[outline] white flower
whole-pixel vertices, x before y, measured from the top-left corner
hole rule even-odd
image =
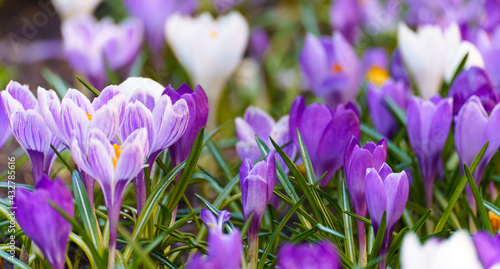
[[[466,62],[464,66],[464,70],[474,66],[480,67],[484,69],[485,66],[484,61],[478,49],[471,43],[467,41],[463,41],[457,46],[449,51],[446,56],[445,71],[445,82],[450,83],[454,75],[462,60],[468,52],[468,57]]]
[[[121,93],[125,96],[127,100],[137,91],[143,91],[148,94],[152,96],[157,100],[161,97],[162,94],[165,89],[165,87],[153,80],[149,78],[137,77],[129,77],[118,86]]]
[[[95,10],[102,0],[51,0],[54,7],[62,20],[64,20],[80,15],[92,15]]]
[[[403,269],[423,269],[421,268],[432,269],[479,269],[483,268],[478,258],[474,244],[468,233],[464,231],[456,231],[449,239],[440,241],[437,239],[431,239],[422,245],[417,236],[413,233],[407,234],[403,241],[401,249],[401,264]]]

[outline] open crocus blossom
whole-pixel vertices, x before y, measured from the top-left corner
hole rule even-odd
[[[460,162],[470,166],[476,156],[484,145],[489,141],[488,147],[473,174],[475,181],[479,185],[483,175],[486,166],[497,150],[500,144],[500,136],[498,136],[498,126],[500,126],[500,106],[496,104],[489,116],[483,106],[480,100],[477,96],[472,96],[462,107],[455,119],[455,136],[454,141],[457,152],[460,158]],[[475,212],[475,201],[469,186],[467,189],[468,200]]]
[[[83,15],[92,15],[97,7],[103,0],[51,0],[52,4],[62,20],[66,20],[75,17]]]
[[[335,107],[339,104],[345,104],[350,101],[354,101],[357,95],[361,85],[362,75],[362,65],[353,48],[347,41],[340,32],[335,32],[332,37],[326,37],[317,38],[311,34],[307,34],[304,42],[304,46],[299,55],[299,65],[302,71],[304,78],[314,93],[324,99],[330,106]]]
[[[473,240],[476,247],[479,258],[485,269],[496,269],[500,268],[500,234],[492,235],[485,231],[481,231],[473,236]]]
[[[355,137],[353,137],[346,149],[344,157],[344,168],[346,183],[349,193],[354,212],[359,216],[366,217],[367,209],[365,197],[365,182],[366,170],[369,168],[374,168],[378,171],[386,161],[388,148],[386,139],[382,139],[376,144],[372,142],[368,142],[365,146],[360,147],[359,142]],[[360,251],[360,258],[366,261],[366,239],[365,235],[364,222],[357,220],[358,236]]]
[[[365,184],[366,194],[366,202],[375,233],[377,235],[381,223],[384,211],[386,211],[386,228],[384,238],[380,252],[380,256],[386,255],[391,241],[393,231],[405,208],[408,199],[409,189],[409,182],[405,171],[398,173],[393,173],[390,167],[385,162],[378,171],[374,168],[368,168],[366,171],[366,180]],[[379,263],[379,268],[385,268],[386,258]]]
[[[1,95],[0,96],[0,130],[4,130],[0,136],[0,150],[12,134],[12,129],[11,131],[9,119],[6,114],[5,111]]]
[[[46,175],[43,175],[37,183],[33,192],[26,189],[21,188],[16,191],[14,208],[16,219],[23,231],[40,249],[44,253],[45,258],[54,269],[64,269],[67,244],[69,235],[72,229],[72,225],[58,212],[57,212],[49,202],[52,202],[73,218],[74,214],[74,209],[72,195],[62,180],[58,178],[53,181]]]
[[[39,113],[40,110],[36,99],[30,91],[28,85],[22,85],[17,82],[11,81],[7,86],[5,91],[1,91],[1,95],[4,109],[7,116],[14,136],[21,146],[26,152],[30,159],[34,183],[38,182],[42,175],[49,173],[56,156],[50,145],[52,145],[59,151],[63,150],[64,146],[61,142],[47,127],[42,117]]]
[[[464,231],[456,231],[450,238],[441,241],[435,238],[430,239],[422,245],[416,234],[412,232],[406,235],[403,240],[400,257],[402,268],[409,269],[419,269],[423,268],[434,269],[448,268],[461,269],[479,269],[483,268],[480,263],[477,256],[473,241],[468,233]]]
[[[242,256],[243,247],[241,236],[238,230],[234,230],[227,234],[217,230],[210,230],[208,237],[208,257],[203,257],[197,254],[187,266],[188,269],[240,269]]]
[[[434,180],[436,175],[437,167],[441,157],[441,152],[447,140],[452,121],[453,113],[452,111],[453,107],[452,98],[441,99],[438,95],[429,101],[425,101],[417,97],[413,97],[408,104],[407,113],[407,131],[410,143],[418,159],[424,185],[426,197],[426,204],[427,208],[432,208],[432,203]]]
[[[205,209],[201,209],[200,216],[200,217],[206,226],[208,230],[214,229],[219,230],[217,231],[223,232],[224,226],[227,221],[231,218],[231,214],[227,211],[223,210],[219,212],[217,217],[211,212],[210,211]]]
[[[100,90],[104,88],[108,81],[106,69],[108,65],[108,68],[115,72],[122,68],[129,67],[133,63],[139,52],[142,44],[143,36],[143,27],[141,22],[137,19],[133,18],[125,20],[118,25],[113,22],[109,17],[98,21],[93,16],[80,16],[64,22],[61,29],[64,49],[68,63],[75,72],[85,75],[91,84],[95,87]]]
[[[345,151],[348,144],[353,136],[359,140],[360,136],[360,122],[357,109],[354,104],[340,105],[334,110],[327,105],[314,103],[306,107],[303,97],[299,96],[295,100],[291,107],[289,124],[296,147],[299,148],[298,139],[296,133],[298,129],[303,139],[312,163],[316,177],[319,178],[326,172],[324,179],[319,184],[325,186],[333,177],[333,176],[342,165]]]
[[[341,265],[336,248],[333,244],[327,241],[324,241],[317,244],[312,244],[306,243],[299,245],[288,244],[284,246],[279,250],[277,263],[280,269],[295,269],[310,268],[319,269],[323,268],[334,269],[340,269]]]
[[[148,132],[143,128],[137,130],[132,133],[120,144],[111,144],[105,134],[97,128],[90,129],[90,131],[86,140],[81,144],[74,138],[71,147],[71,152],[73,159],[80,169],[95,179],[99,185],[103,193],[105,203],[108,211],[109,221],[109,264],[114,265],[117,234],[117,226],[119,219],[120,210],[125,189],[128,183],[144,168],[146,159],[148,146]]]
[[[249,39],[249,25],[245,18],[239,13],[233,11],[214,20],[212,16],[208,13],[203,13],[199,17],[193,18],[176,14],[172,16],[167,22],[165,28],[167,40],[171,47],[176,57],[186,70],[194,83],[202,85],[207,92],[210,107],[215,108],[224,87],[231,75],[236,69],[242,58]],[[215,128],[215,113],[212,113],[210,121],[211,128]],[[193,42],[194,37],[197,41]]]

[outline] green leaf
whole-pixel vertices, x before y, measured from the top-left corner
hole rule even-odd
[[[484,204],[478,189],[475,181],[468,168],[466,164],[464,164],[464,168],[465,174],[467,178],[475,200],[478,212],[483,222],[483,224],[488,231],[493,234],[495,233],[494,231]]]
[[[346,254],[352,263],[356,263],[355,252],[355,244],[353,234],[353,224],[350,216],[343,214],[344,226],[344,232],[346,236],[345,244],[345,248]],[[346,212],[350,211],[350,204],[349,195],[347,191],[345,180],[341,180],[341,198],[342,210]],[[366,231],[357,231],[364,233]]]
[[[398,251],[399,250],[402,243],[402,241],[405,235],[409,230],[409,228],[408,227],[404,227],[392,240],[392,244],[390,245],[387,257],[387,260],[390,261],[391,259],[391,257],[395,256],[397,250]],[[396,260],[399,261],[399,257],[400,256],[396,255]],[[392,268],[396,268],[398,267],[394,267]]]
[[[168,267],[170,269],[177,269],[177,268],[169,259],[165,257],[158,251],[152,251],[149,255],[152,257],[156,260],[160,262],[164,265]]]
[[[430,208],[410,229],[416,233],[417,233],[423,225],[427,219],[432,210]]]
[[[242,237],[246,236],[248,230],[252,220],[254,216],[254,213],[251,213],[250,217],[247,220],[241,230],[241,232],[240,232]]]
[[[70,173],[74,172],[73,171],[73,170],[66,161],[57,150],[52,144],[50,145],[52,149],[57,156],[59,160],[63,163]]]
[[[381,249],[386,230],[386,211],[384,211],[380,225],[378,229],[374,244],[368,260],[370,260],[374,259],[378,256]]]
[[[298,129],[297,128],[296,133],[298,140],[300,152],[302,157],[305,168],[306,173],[306,177],[308,180],[310,185],[311,184],[315,184],[316,182],[316,178],[313,166],[309,156],[308,153],[307,149],[302,138]]]
[[[318,226],[318,230],[329,234],[342,239],[346,239],[346,236],[333,230],[318,223],[316,226],[317,228]]]
[[[399,107],[391,97],[390,95],[386,95],[385,99],[385,107],[388,108],[391,113],[395,116],[398,121],[402,126],[406,126],[407,125],[405,112]]]
[[[487,201],[482,200],[484,201],[483,202],[486,208],[491,211],[495,214],[500,217],[500,209],[491,203]]]
[[[98,90],[89,83],[84,80],[77,75],[74,76],[81,82],[83,86],[84,86],[96,96],[98,96],[100,95],[100,91]]]
[[[19,268],[26,269],[30,269],[31,267],[25,264],[15,257],[13,257],[8,253],[2,250],[0,250],[0,257],[4,259],[3,260],[7,261],[12,264]]]
[[[42,71],[42,75],[48,83],[49,82],[52,87],[56,92],[61,99],[63,98],[70,87],[69,86],[60,76],[54,73],[48,68],[44,68]]]

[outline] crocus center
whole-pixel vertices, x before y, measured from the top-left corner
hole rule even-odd
[[[115,168],[116,168],[117,163],[119,158],[120,158],[121,150],[121,146],[117,144],[113,144],[113,150],[114,148],[116,159],[114,156],[112,159],[114,169]]]
[[[87,116],[90,121],[92,118],[92,116],[87,112],[84,113],[87,115]]]
[[[500,217],[491,211],[489,211],[488,214],[490,220],[493,227],[494,232],[497,234],[500,228]]]
[[[218,35],[217,31],[213,30],[212,30],[210,34],[210,35],[212,38],[216,38]]]
[[[383,85],[388,78],[390,77],[387,71],[383,68],[376,66],[372,66],[366,74],[366,76],[367,80],[373,83],[377,86],[379,87]]]
[[[217,228],[216,227],[214,224],[210,223],[208,223],[209,226],[213,228]]]
[[[337,64],[332,64],[330,68],[333,73],[338,73],[342,72],[343,69],[341,65]]]

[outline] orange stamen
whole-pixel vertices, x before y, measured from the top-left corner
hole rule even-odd
[[[120,158],[121,150],[121,146],[117,144],[113,144],[113,148],[115,152],[116,158],[115,160],[115,157],[112,158],[113,166],[116,170],[116,166],[119,158]]]
[[[491,211],[489,211],[488,214],[488,216],[490,220],[493,227],[494,232],[497,234],[500,228],[500,217],[493,212]]]
[[[212,30],[210,34],[212,38],[216,38],[218,35],[217,31],[213,30]]]
[[[92,118],[92,116],[87,112],[84,113],[87,115],[87,116],[90,121]]]
[[[333,64],[330,69],[331,69],[331,71],[335,73],[339,73],[343,71],[343,69],[341,65],[337,64]]]

